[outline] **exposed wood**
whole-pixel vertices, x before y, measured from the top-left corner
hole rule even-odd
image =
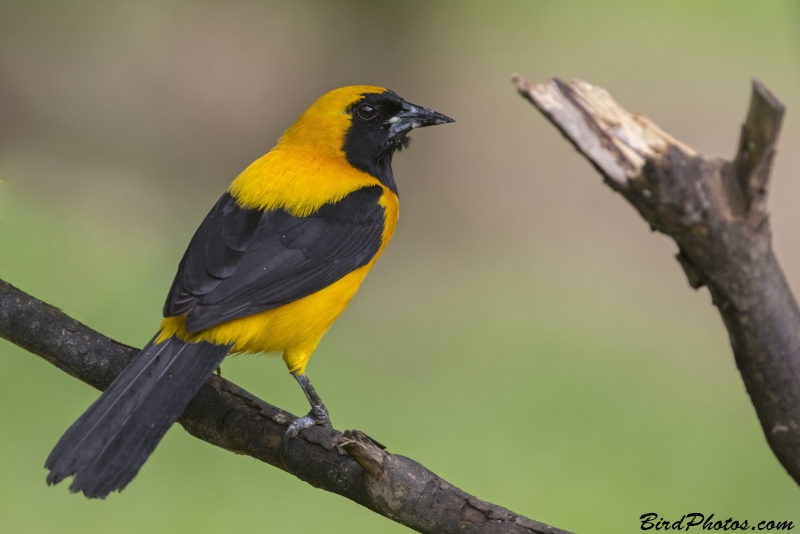
[[[517,76],[513,79],[521,95],[530,100],[603,175],[606,183],[632,204],[651,227],[673,238],[678,246],[677,258],[693,288],[707,286],[727,328],[736,362],[770,447],[790,475],[800,484],[800,311],[773,252],[766,202],[772,161],[785,108],[760,81],[754,79],[751,103],[734,161],[703,156],[660,129],[646,117],[623,109],[605,90],[578,79],[568,83],[554,79],[542,84],[531,84]]]

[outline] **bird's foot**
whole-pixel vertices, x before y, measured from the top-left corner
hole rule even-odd
[[[286,440],[296,437],[301,430],[315,425],[319,425],[328,427],[332,427],[328,411],[324,404],[314,405],[309,413],[305,416],[294,420],[289,426],[284,438]]]

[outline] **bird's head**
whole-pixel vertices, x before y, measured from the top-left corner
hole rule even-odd
[[[409,140],[407,135],[412,129],[453,122],[449,117],[427,108],[409,103],[390,90],[374,86],[349,86],[331,91],[318,99],[284,135],[281,142],[289,145],[306,147],[344,158],[350,165],[377,178],[388,187],[396,191],[391,168],[391,160],[394,152],[408,146]]]

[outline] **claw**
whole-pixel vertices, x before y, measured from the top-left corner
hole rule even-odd
[[[311,406],[311,411],[305,416],[297,419],[291,423],[284,437],[284,441],[288,444],[288,440],[297,436],[301,430],[316,425],[331,427],[330,419],[328,411],[324,404],[314,389],[308,377],[304,374],[293,375],[303,390]]]
[[[306,416],[298,418],[291,423],[284,437],[285,440],[293,438],[297,436],[301,430],[317,425],[332,427],[327,409],[323,404],[312,406],[311,410]]]

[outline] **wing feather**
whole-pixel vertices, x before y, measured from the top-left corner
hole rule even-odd
[[[295,217],[283,210],[266,211],[240,208],[230,194],[224,194],[198,229],[183,257],[164,308],[165,317],[186,314],[186,326],[189,331],[199,331],[232,319],[274,308],[302,298],[322,289],[359,267],[367,264],[380,249],[384,223],[384,208],[378,204],[384,189],[378,185],[356,190],[338,202],[324,205],[315,213],[305,217]]]

